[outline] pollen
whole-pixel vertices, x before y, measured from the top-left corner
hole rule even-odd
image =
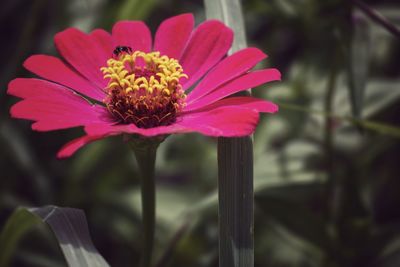
[[[107,66],[100,68],[104,75],[104,79],[108,79],[108,84],[105,90],[106,96],[103,101],[112,115],[122,124],[134,124],[140,128],[147,128],[170,125],[176,121],[177,115],[185,105],[185,100],[186,96],[180,83],[181,78],[188,78],[178,61],[165,55],[161,56],[159,52],[153,52],[147,53],[140,51],[133,51],[129,47],[122,49],[119,47],[114,52],[114,56],[107,61]]]

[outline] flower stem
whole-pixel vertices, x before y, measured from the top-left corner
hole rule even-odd
[[[144,237],[142,250],[141,267],[151,267],[152,255],[154,243],[155,223],[155,177],[154,179],[155,167],[156,153],[159,142],[146,142],[142,143],[136,142],[131,144],[141,173],[141,188],[143,233]]]

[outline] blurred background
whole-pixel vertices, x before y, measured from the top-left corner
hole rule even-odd
[[[248,0],[242,2],[249,45],[258,47],[270,56],[260,67],[273,66],[283,73],[283,81],[254,89],[254,95],[272,100],[280,105],[280,112],[273,116],[263,115],[254,139],[255,171],[255,267],[399,267],[400,261],[400,38],[369,18],[350,0]],[[54,157],[61,146],[82,133],[81,129],[40,133],[30,130],[30,122],[9,118],[9,107],[18,100],[6,94],[7,84],[12,78],[32,76],[22,66],[22,61],[32,54],[57,54],[52,39],[57,32],[72,26],[88,32],[95,28],[111,29],[114,22],[121,19],[144,20],[154,32],[161,20],[185,12],[195,13],[197,24],[205,19],[203,1],[155,0],[57,0],[2,0],[0,12],[2,41],[0,45],[1,60],[0,135],[0,229],[17,206],[41,206],[50,204],[79,208],[85,211],[93,241],[100,252],[112,266],[135,266],[139,259],[141,244],[139,183],[136,163],[130,149],[117,137],[90,144],[68,160],[58,160]],[[158,266],[191,267],[218,266],[217,215],[216,185],[217,181],[216,140],[195,134],[170,136],[160,147],[157,160],[157,216],[156,253]],[[39,228],[25,236],[15,254],[12,266],[66,266],[53,236],[45,229]],[[372,8],[384,16],[391,24],[400,28],[400,3],[396,0],[363,0]]]

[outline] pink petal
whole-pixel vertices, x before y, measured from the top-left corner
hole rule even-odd
[[[244,73],[255,66],[259,62],[267,57],[262,51],[256,48],[247,48],[239,51],[221,61],[217,66],[213,68],[195,88],[188,96],[187,101],[190,102],[195,100],[209,93],[222,84],[231,80],[235,78]]]
[[[12,117],[36,121],[32,126],[32,130],[43,131],[48,131],[76,127],[94,123],[99,123],[108,119],[107,112],[103,107],[95,106],[89,106],[85,109],[75,103],[73,104],[69,103],[68,106],[62,106],[63,102],[52,101],[50,102],[44,98],[33,98],[21,101],[12,106],[11,111]]]
[[[246,136],[251,134],[255,131],[259,118],[259,113],[256,111],[248,108],[244,108],[233,106],[223,106],[208,110],[197,112],[184,114],[179,124],[184,127],[208,136],[216,136],[233,137]]]
[[[65,158],[69,157],[75,153],[78,150],[84,146],[90,143],[104,138],[108,136],[90,136],[86,135],[73,140],[64,145],[57,154],[58,159],[59,158]]]
[[[155,36],[154,51],[159,51],[162,55],[166,55],[171,58],[180,59],[180,58],[189,38],[194,26],[194,19],[192,14],[183,14],[168,19],[162,22],[157,31]]]
[[[194,111],[190,111],[190,113],[194,112],[198,112],[204,110],[208,110],[220,107],[228,106],[232,106],[242,108],[251,109],[258,112],[273,113],[278,112],[278,106],[272,102],[248,96],[239,96],[237,97],[230,97],[220,100],[209,105],[203,107]]]
[[[55,35],[55,44],[59,52],[66,60],[70,64],[79,72],[98,87],[103,88],[107,86],[108,81],[104,79],[100,68],[106,66],[106,62],[112,55],[105,52],[101,44],[98,43],[94,37],[86,34],[74,28],[70,28]]]
[[[97,124],[85,125],[85,132],[89,135],[119,134],[125,133],[132,134],[138,134],[149,137],[154,136],[166,134],[179,133],[183,133],[189,131],[183,127],[178,124],[174,124],[167,126],[162,126],[151,128],[145,129],[136,127],[134,124],[121,125],[113,125],[110,123],[99,123]]]
[[[104,30],[100,29],[96,29],[90,33],[90,35],[101,47],[105,53],[111,57],[114,49],[113,47],[113,43],[112,39],[111,34]]]
[[[241,91],[249,89],[271,81],[275,81],[280,80],[280,72],[275,69],[265,69],[262,70],[251,72],[243,75],[238,78],[224,84],[205,96],[197,99],[192,99],[188,101],[186,106],[185,111],[194,110],[210,104],[225,97]]]
[[[104,98],[104,92],[98,87],[84,78],[74,71],[63,62],[59,59],[55,57],[46,55],[33,55],[27,59],[24,63],[24,67],[37,75],[49,80],[69,87],[82,94],[97,100],[100,101]]]
[[[121,21],[116,23],[113,27],[112,32],[112,36],[114,43],[114,47],[119,46],[126,46],[131,47],[133,51],[140,50],[138,51],[148,52],[151,50],[152,42],[150,30],[148,28],[143,22],[139,21]]]
[[[246,106],[244,103],[243,107],[233,106],[223,106],[214,108],[210,110],[205,110],[198,112],[185,113],[177,119],[177,122],[171,125],[145,129],[137,128],[134,124],[126,125],[94,124],[85,126],[85,132],[89,135],[104,135],[128,133],[129,134],[139,134],[147,137],[166,134],[172,134],[194,132],[198,132],[205,135],[212,136],[224,136],[228,137],[239,136],[245,136],[253,133],[258,122],[259,115],[255,108],[250,108],[250,103]]]
[[[192,85],[206,73],[210,69],[227,53],[231,46],[233,38],[233,31],[220,22],[215,20],[210,20],[201,24],[193,33],[184,51],[180,61],[184,71],[190,78],[181,82],[185,90]]]
[[[34,78],[17,78],[13,80],[8,84],[8,89],[7,93],[14,96],[25,99],[26,98],[41,97],[56,98],[60,96],[69,95],[77,95],[73,91],[65,87],[45,80]],[[83,99],[81,96],[79,99]]]
[[[25,87],[11,86],[9,88],[8,93],[25,99],[12,106],[10,111],[12,117],[37,121],[32,126],[34,130],[45,131],[74,127],[89,124],[112,121],[108,112],[104,107],[90,104],[84,99],[72,91],[60,85],[37,79],[17,79],[10,83],[11,85],[16,83],[25,84]],[[23,81],[22,83],[17,81]]]

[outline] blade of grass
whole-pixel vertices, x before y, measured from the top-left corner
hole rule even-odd
[[[47,225],[54,234],[69,266],[80,267],[86,267],[90,266],[97,267],[110,267],[104,259],[98,252],[94,246],[90,237],[88,226],[83,211],[77,209],[67,208],[61,208],[54,206],[47,206],[39,208],[28,208],[22,207],[17,209],[8,220],[0,235],[0,267],[4,267],[9,266],[10,261],[19,241],[23,235],[36,226],[42,224]]]
[[[360,0],[352,0],[355,6],[356,6],[375,22],[380,25],[392,34],[397,37],[400,38],[400,29],[399,29],[379,13]]]
[[[219,267],[249,267],[254,266],[254,237],[253,233],[254,217],[253,160],[253,144],[251,136],[241,138],[218,138],[218,177],[219,221]],[[246,47],[246,40],[241,5],[239,0],[205,0],[206,14],[207,18],[214,18],[222,21],[235,32],[233,44],[230,53]]]

